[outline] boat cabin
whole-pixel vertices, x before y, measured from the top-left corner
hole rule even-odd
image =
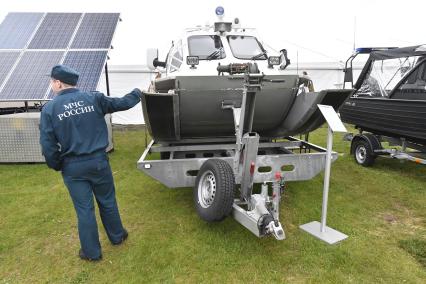
[[[185,30],[181,37],[174,41],[166,57],[165,61],[158,61],[158,49],[149,49],[147,53],[147,64],[150,69],[154,70],[158,67],[164,67],[166,77],[173,76],[196,76],[217,75],[217,66],[238,63],[255,62],[263,73],[270,75],[276,75],[281,73],[290,63],[287,57],[286,50],[275,51],[263,44],[254,28],[246,28],[242,27],[238,17],[231,22],[225,22],[220,12],[216,11],[219,19],[212,25],[198,26],[194,28],[190,28]]]
[[[358,49],[356,55],[364,53],[371,52],[368,60],[359,77],[355,86],[356,91],[353,96],[354,97],[386,98],[408,100],[426,100],[426,45],[412,47],[379,49],[371,48],[362,48]],[[351,68],[346,67],[346,72],[351,72]]]

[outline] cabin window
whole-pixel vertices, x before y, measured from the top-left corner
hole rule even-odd
[[[415,65],[417,57],[407,57],[405,58],[395,58],[383,60],[377,60],[373,62],[370,70],[364,79],[361,86],[354,96],[361,97],[388,97],[405,75],[411,71]]]
[[[367,75],[358,91],[353,95],[356,97],[387,97],[386,93],[381,86],[378,80],[377,80],[371,73]]]
[[[266,60],[267,58],[266,52],[256,38],[252,36],[232,35],[227,37],[229,43],[233,54],[235,58],[249,60],[255,59],[260,60]]]
[[[424,100],[426,97],[426,58],[422,58],[423,62],[418,65],[416,69],[411,72],[398,87],[393,94],[392,98],[396,99],[419,100]]]
[[[182,43],[180,40],[176,45],[172,47],[169,53],[168,60],[168,72],[174,72],[179,70],[181,66],[183,61],[182,48]]]
[[[195,36],[188,37],[188,47],[190,56],[198,56],[200,60],[216,60],[225,58],[226,56],[220,36],[214,35],[199,35]]]

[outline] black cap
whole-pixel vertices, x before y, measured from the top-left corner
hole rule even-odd
[[[58,80],[64,83],[72,86],[76,86],[78,81],[79,76],[78,72],[71,68],[67,66],[63,65],[57,65],[52,68],[51,73],[51,78]]]

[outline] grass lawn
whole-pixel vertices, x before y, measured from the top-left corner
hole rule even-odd
[[[342,154],[333,165],[328,212],[328,225],[349,235],[348,239],[334,246],[327,245],[299,229],[299,225],[320,219],[322,196],[322,174],[310,181],[289,183],[283,198],[280,215],[287,237],[283,242],[271,238],[259,239],[231,218],[220,223],[208,224],[199,219],[193,207],[191,188],[171,190],[137,170],[136,163],[144,149],[143,131],[116,131],[114,135],[115,150],[110,156],[116,184],[118,201],[123,221],[129,232],[129,238],[124,245],[116,247],[109,244],[102,226],[98,220],[104,259],[96,264],[82,261],[76,256],[79,248],[75,214],[70,198],[59,173],[49,170],[44,164],[28,165],[0,165],[0,283],[196,283],[200,282],[213,283],[311,283],[426,283],[426,167],[408,162],[379,158],[371,169],[358,166],[348,154],[349,142],[343,142],[340,135],[335,136],[335,150]],[[324,128],[311,134],[311,142],[325,145],[326,133]]]

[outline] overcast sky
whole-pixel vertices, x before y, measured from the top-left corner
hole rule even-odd
[[[293,63],[298,59],[299,62],[328,62],[345,61],[353,50],[355,30],[355,46],[406,46],[426,43],[426,34],[423,27],[426,8],[426,0],[359,0],[355,1],[337,0],[290,0],[280,1],[264,0],[260,1],[244,0],[158,0],[152,1],[120,0],[116,1],[104,0],[77,0],[69,1],[47,0],[1,0],[0,21],[10,12],[120,12],[123,21],[119,23],[113,42],[114,49],[110,54],[110,65],[145,64],[146,48],[155,47],[160,48],[160,58],[164,58],[173,39],[177,38],[185,28],[212,23],[216,20],[214,12],[218,5],[224,6],[227,19],[239,18],[243,27],[256,27],[263,41],[276,50],[286,48]]]

